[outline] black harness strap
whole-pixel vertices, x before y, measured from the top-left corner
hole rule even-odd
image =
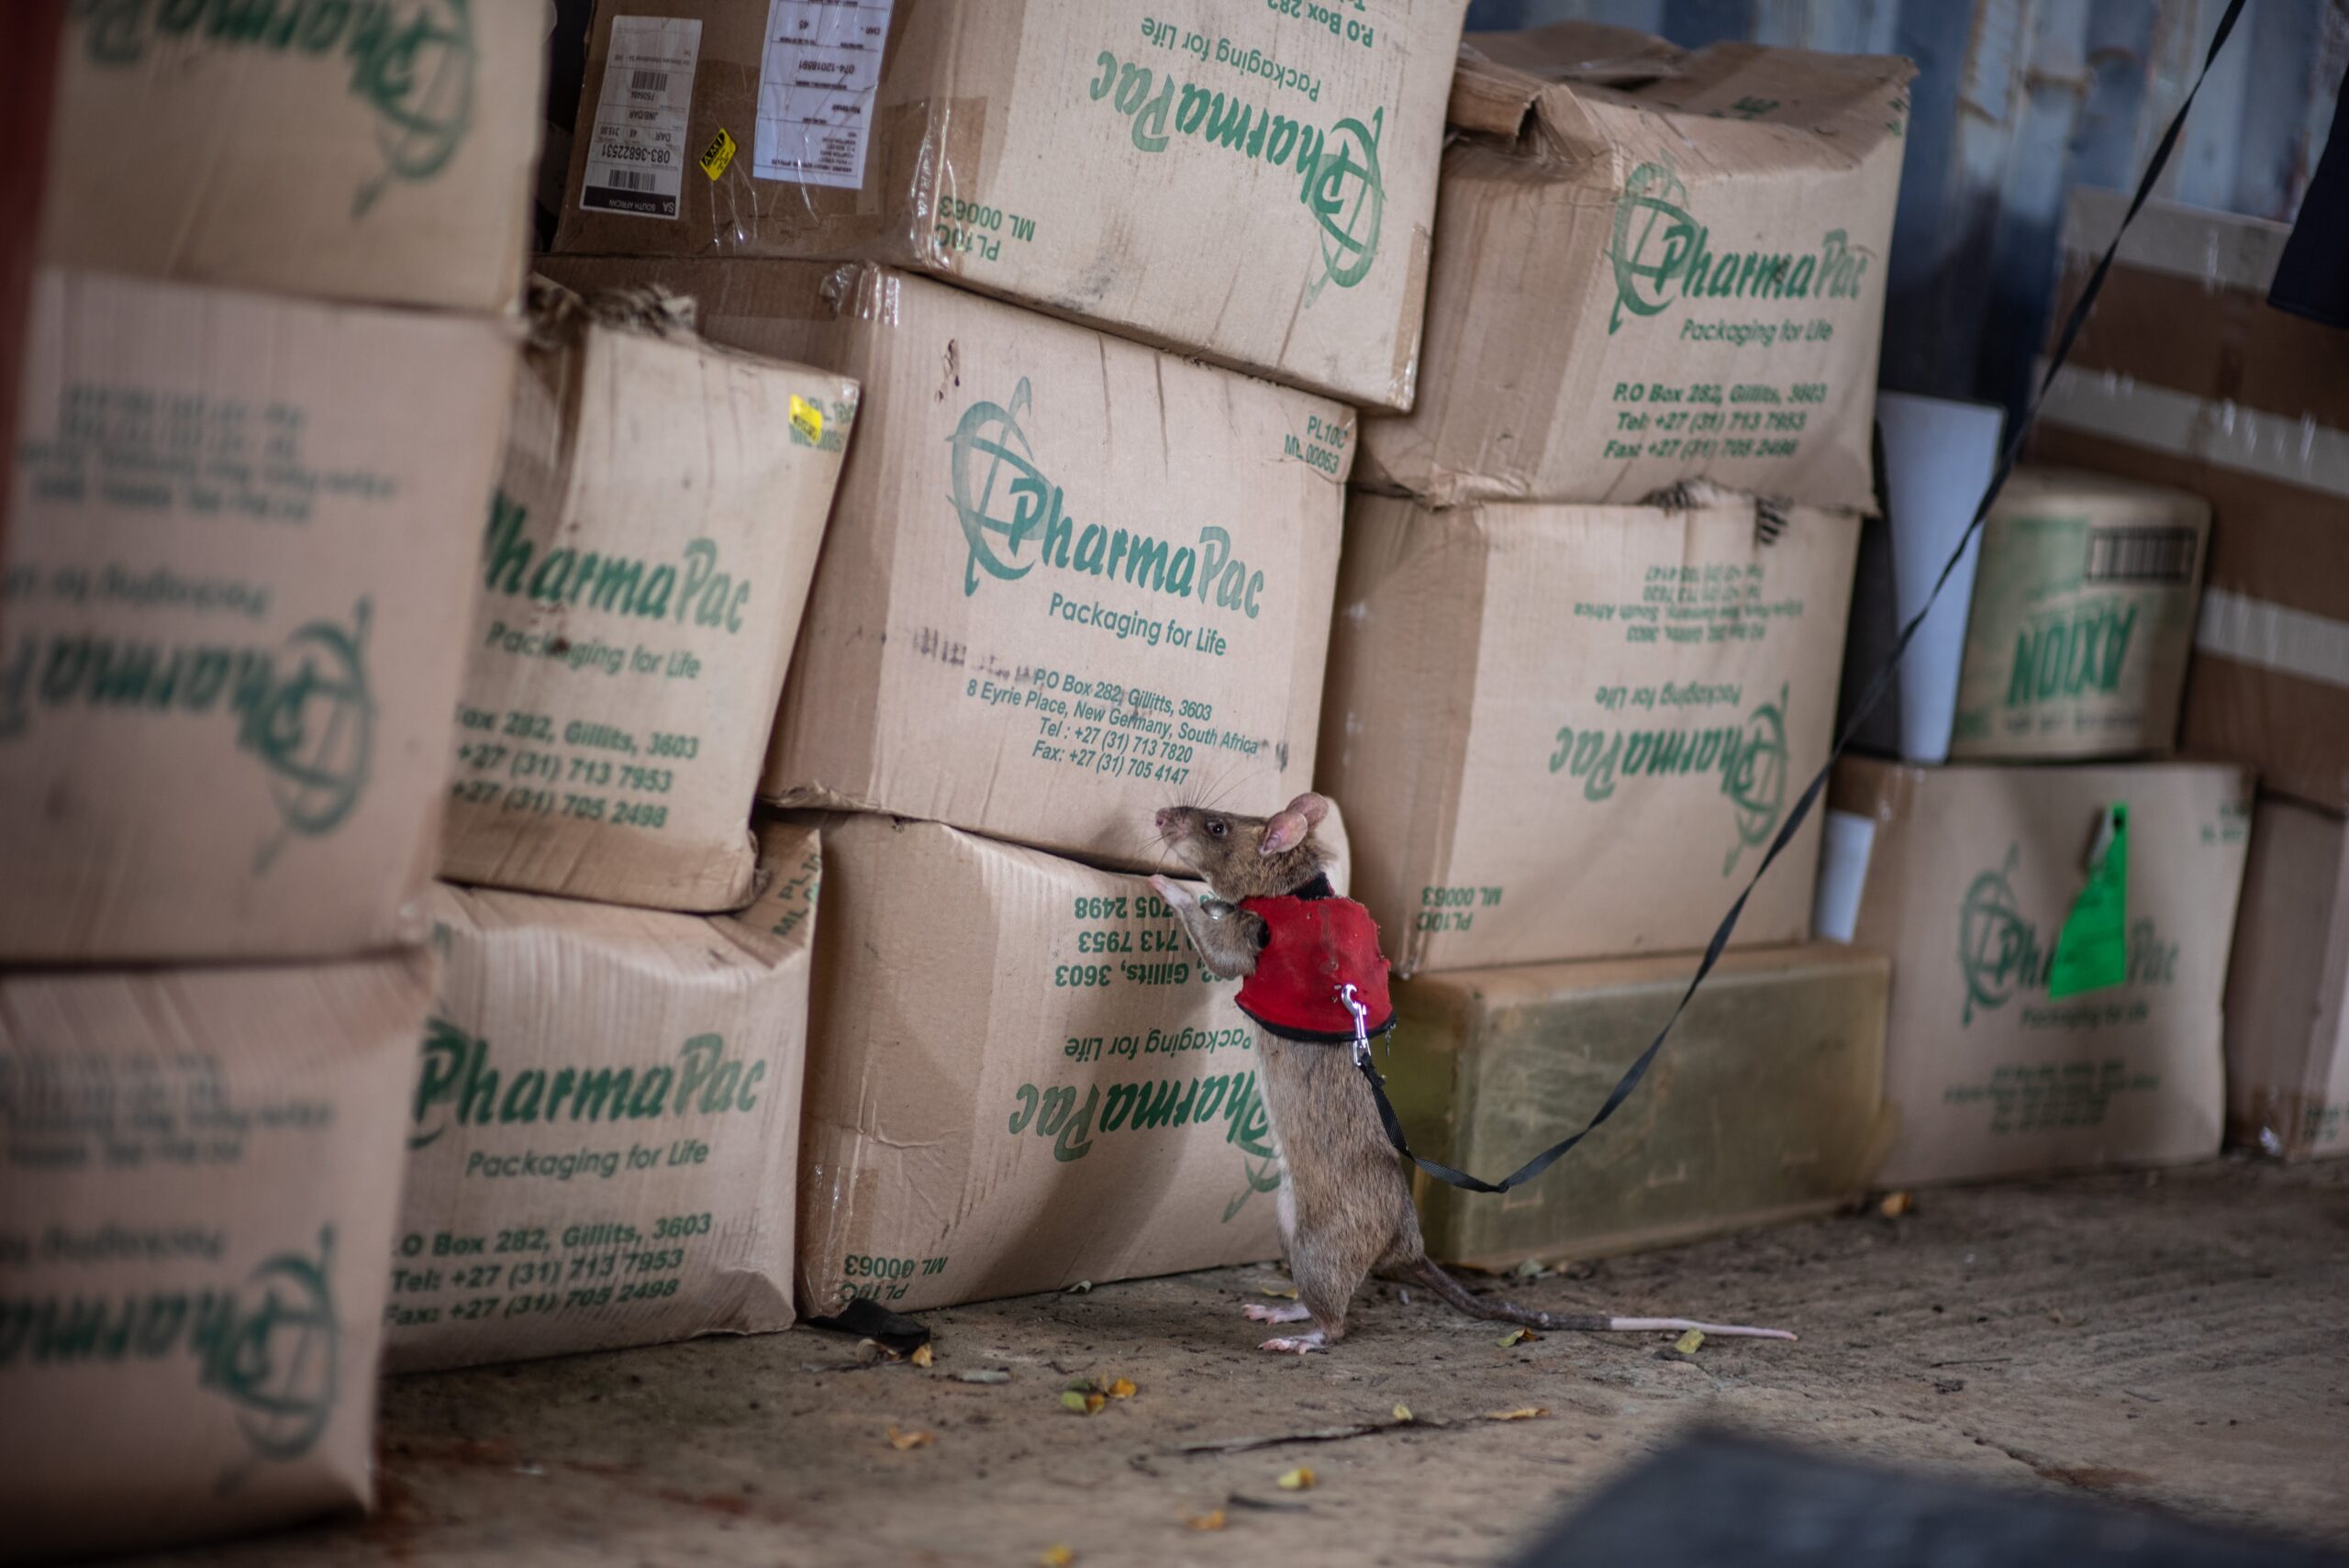
[[[2019,460],[2021,450],[2057,373],[2065,362],[2114,261],[2121,241],[2150,196],[2174,150],[2195,96],[2243,9],[2243,0],[2231,0],[2211,39],[2199,72],[2161,139],[2136,189],[2121,226],[2070,312],[2031,402],[2007,439],[1991,479],[1967,527],[1935,580],[1925,605],[1900,628],[1890,654],[1870,681],[1825,762],[1800,795],[1751,877],[1714,931],[1694,974],[1668,1018],[1583,1129],[1548,1148],[1497,1183],[1490,1183],[1412,1153],[1384,1084],[1365,1051],[1356,1053],[1387,1135],[1397,1151],[1439,1181],[1474,1193],[1504,1193],[1539,1175],[1611,1117],[1639,1085],[1671,1032],[1726,949],[1753,889],[1804,824],[1861,722],[1880,701],[1917,631],[1945,588]]]

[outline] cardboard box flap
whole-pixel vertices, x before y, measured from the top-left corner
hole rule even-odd
[[[1690,55],[1679,71],[1640,93],[1642,103],[1687,114],[1733,118],[1752,125],[1799,128],[1840,163],[1855,162],[1866,148],[1898,132],[1889,109],[1903,103],[1917,67],[1902,56],[1842,55],[1726,41]]]
[[[536,272],[528,279],[527,304],[530,340],[533,347],[552,348],[589,324],[640,332],[662,338],[680,336],[696,339],[696,302],[657,283],[598,290],[584,295]]]
[[[707,917],[575,899],[552,900],[533,893],[435,884],[429,903],[433,923],[471,937],[559,927],[566,937],[608,947],[613,958],[641,964],[651,954],[673,979],[738,973],[747,979],[778,967],[809,945],[817,885],[818,835],[807,827],[764,822],[757,832],[762,889],[751,905],[734,914]]]
[[[1650,63],[1634,50],[1602,51],[1611,39],[1636,40],[1642,36],[1625,29],[1568,26],[1530,34],[1494,35],[1514,46],[1495,59],[1492,37],[1464,47],[1450,112],[1453,125],[1468,131],[1520,138],[1536,117],[1557,148],[1577,160],[1619,146],[1662,148],[1686,139],[1655,122],[1655,113],[1735,121],[1755,128],[1750,136],[1719,126],[1706,139],[1709,172],[1782,172],[1856,167],[1871,149],[1894,133],[1893,106],[1904,97],[1915,66],[1901,57],[1840,55],[1722,43],[1687,56]],[[1638,121],[1627,126],[1609,108],[1633,111]],[[1601,50],[1580,54],[1576,43],[1600,45]]]
[[[1514,138],[1522,132],[1526,117],[1551,84],[1572,82],[1594,85],[1633,86],[1674,72],[1685,52],[1666,40],[1633,29],[1595,23],[1570,21],[1525,31],[1470,35],[1463,43],[1447,113],[1448,124],[1464,130]]]

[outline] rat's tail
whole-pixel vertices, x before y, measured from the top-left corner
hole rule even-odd
[[[1472,1293],[1434,1262],[1425,1257],[1397,1272],[1408,1274],[1459,1310],[1473,1317],[1554,1331],[1652,1331],[1682,1332],[1696,1329],[1709,1337],[1746,1337],[1792,1340],[1798,1336],[1783,1330],[1742,1326],[1709,1324],[1678,1318],[1627,1318],[1593,1314],[1552,1314],[1523,1307],[1497,1296],[1481,1296]]]

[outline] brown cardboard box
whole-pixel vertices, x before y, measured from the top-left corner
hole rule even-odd
[[[66,34],[40,244],[45,263],[273,292],[493,312],[513,307],[531,238],[530,195],[540,136],[543,50],[551,8],[521,0],[461,6],[443,0],[402,0],[265,7],[104,1],[73,6]]]
[[[820,859],[813,832],[772,825],[761,834],[765,891],[740,915],[709,919],[508,893],[438,888],[433,907],[445,972],[417,1071],[401,1242],[393,1266],[388,1367],[400,1373],[664,1341],[705,1333],[775,1331],[792,1324],[793,1227],[810,957]]]
[[[0,974],[0,1507],[11,1559],[165,1545],[248,1531],[369,1505],[377,1358],[398,1199],[403,1108],[433,977],[426,955],[311,966]]]
[[[1872,510],[1871,428],[1887,267],[1912,66],[1898,58],[1827,55],[1726,42],[1681,58],[1655,40],[1572,24],[1533,34],[1470,35],[1450,110],[1464,134],[1446,150],[1418,403],[1408,417],[1366,420],[1360,481],[1449,505],[1466,501],[1636,502],[1686,477],[1824,506]]]
[[[2224,1097],[2221,1062],[2221,1000],[2251,822],[2251,778],[2228,763],[1924,768],[1847,758],[1833,780],[1828,855],[1821,874],[1820,932],[1889,955],[1895,969],[1885,1078],[1901,1126],[1879,1182],[1897,1186],[2069,1169],[2186,1162],[2212,1157],[2219,1148]],[[2128,805],[2127,981],[2120,986],[2051,1000],[2048,982],[2057,939],[2086,881],[2085,862],[2101,814],[2115,802]]]
[[[702,332],[712,340],[842,371],[865,393],[759,795],[782,804],[897,812],[1127,867],[1152,864],[1147,817],[1175,795],[1223,792],[1277,804],[1311,780],[1353,417],[1332,403],[1161,353],[923,279],[872,267],[766,261],[596,261],[553,258],[547,271],[575,288],[657,282],[700,302]]]
[[[838,375],[745,355],[698,341],[674,303],[627,295],[584,302],[548,284],[534,298],[532,341],[507,423],[505,459],[482,558],[483,583],[454,744],[456,785],[444,827],[440,874],[454,880],[691,912],[739,908],[753,893],[749,812],[859,397],[856,384]]]
[[[1727,954],[1691,1006],[1633,1099],[1545,1177],[1497,1196],[1467,1194],[1421,1176],[1415,1178],[1423,1229],[1431,1256],[1484,1268],[1641,1250],[1839,1209],[1860,1198],[1893,1130],[1882,1091],[1888,963],[1881,957],[1831,943]],[[1693,955],[1461,971],[1401,982],[1393,992],[1399,1023],[1384,1073],[1415,1152],[1495,1181],[1587,1119],[1673,1011],[1697,962]]]
[[[1774,544],[1762,541],[1751,503],[1675,513],[1625,507],[1484,506],[1432,513],[1401,498],[1356,495],[1349,519],[1324,715],[1319,787],[1345,805],[1357,842],[1357,895],[1376,916],[1398,973],[1701,948],[1776,834],[1790,799],[1828,756],[1858,525],[1851,516],[1796,508]],[[1752,946],[1799,942],[1808,936],[1818,825],[1807,825],[1749,903],[1737,940]]]
[[[557,250],[563,252],[863,259],[920,269],[1049,311],[1359,404],[1410,406],[1444,117],[1464,0],[1174,0],[1141,12],[1087,0],[865,0],[846,7],[788,0],[775,7],[724,0],[635,0],[598,6]]]
[[[2257,764],[2264,786],[2337,812],[2349,807],[2349,335],[2266,306],[2266,294],[2288,229],[2283,225],[2154,202],[2132,227],[2072,359],[2057,377],[2031,442],[2032,460],[2094,468],[2206,496],[2213,510],[2208,565],[2184,703],[2182,743],[2188,751],[2241,757]],[[2125,196],[2084,189],[2075,193],[2065,225],[2065,305],[2119,228]]]
[[[2182,492],[2081,471],[2022,467],[2012,473],[1983,528],[1950,743],[1952,761],[2162,756],[2174,750],[2210,523],[2209,503]]]
[[[803,1313],[826,1313],[859,1295],[903,1311],[1272,1257],[1279,1251],[1273,1204],[1281,1172],[1258,1085],[1255,1028],[1233,1001],[1236,986],[1208,976],[1147,882],[931,824],[861,814],[823,819],[824,937],[817,953],[800,1194],[799,1301]]]
[[[0,646],[0,818],[20,828],[0,836],[0,962],[321,956],[384,948],[418,938],[447,780],[449,717],[460,688],[478,531],[491,487],[516,357],[507,327],[486,319],[339,306],[51,270],[38,281],[5,570],[6,639]]]
[[[2230,1140],[2288,1158],[2349,1154],[2349,1035],[2344,1035],[2343,995],[2349,990],[2349,908],[2341,896],[2349,868],[2341,817],[2266,795],[2258,803],[2227,983],[2225,1035]]]

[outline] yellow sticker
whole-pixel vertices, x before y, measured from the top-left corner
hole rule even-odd
[[[822,411],[816,404],[794,394],[789,400],[789,418],[793,428],[810,443],[820,442],[824,422]]]
[[[697,161],[699,166],[711,181],[717,181],[730,164],[738,150],[738,144],[724,128],[720,128]]]

